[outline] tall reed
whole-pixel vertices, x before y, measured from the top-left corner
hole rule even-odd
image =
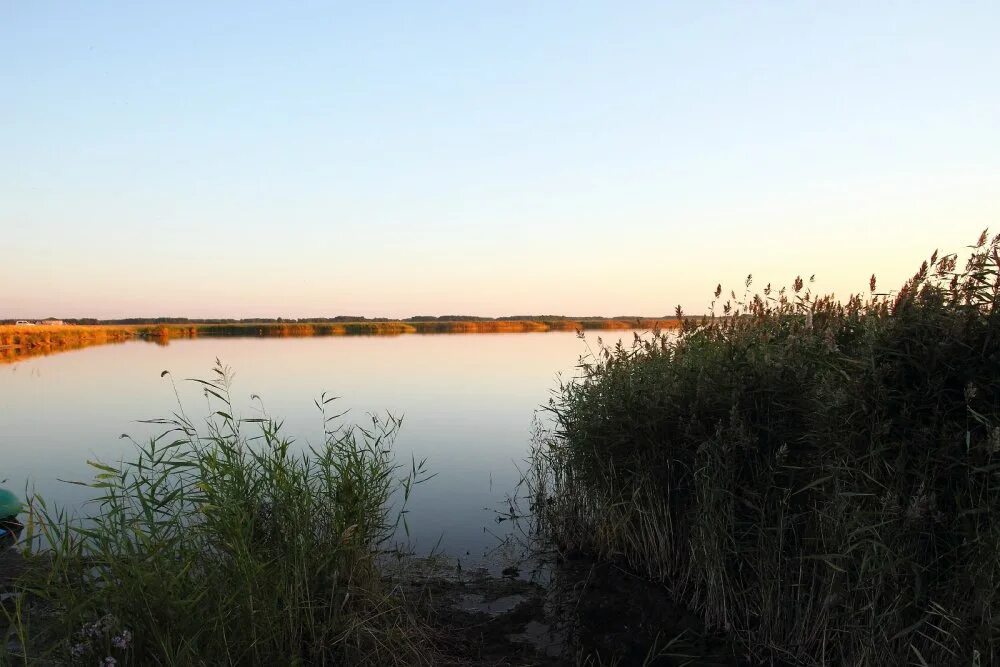
[[[601,350],[581,364],[581,378],[564,385],[549,407],[557,425],[540,443],[534,458],[545,483],[540,508],[549,530],[564,549],[583,549],[618,559],[662,582],[711,626],[728,630],[751,658],[809,664],[992,664],[1000,659],[1000,366],[1000,235],[989,241],[985,232],[960,270],[955,255],[933,256],[896,293],[880,294],[872,277],[871,294],[840,301],[814,296],[801,278],[788,290],[766,289],[751,297],[749,277],[744,298],[731,293],[718,316],[685,325],[679,337],[660,335]]]

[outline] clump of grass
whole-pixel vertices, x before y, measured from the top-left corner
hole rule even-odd
[[[537,505],[549,530],[563,549],[581,549],[619,559],[669,586],[675,597],[700,614],[710,626],[728,630],[750,658],[810,664],[993,664],[1000,656],[1000,462],[1000,235],[989,240],[984,232],[961,269],[955,255],[933,256],[895,294],[880,294],[872,277],[871,294],[842,301],[813,295],[801,278],[788,290],[765,289],[755,296],[731,294],[719,317],[686,323],[679,337],[657,335],[600,351],[581,365],[581,378],[562,386],[550,407],[556,425],[535,452]]]
[[[321,444],[302,449],[282,434],[282,423],[269,417],[242,419],[234,416],[230,394],[231,372],[218,364],[211,380],[199,380],[213,413],[199,428],[180,409],[170,418],[153,422],[167,427],[162,435],[135,447],[134,458],[115,466],[94,462],[97,513],[79,522],[37,497],[31,499],[28,524],[29,572],[20,582],[18,613],[11,620],[26,664],[45,658],[91,663],[109,658],[133,664],[413,664],[427,661],[417,625],[385,589],[375,563],[379,551],[392,536],[412,486],[425,478],[421,462],[401,476],[390,449],[401,422],[392,416],[372,417],[366,426],[341,426],[329,412],[333,398],[318,399],[326,436]]]

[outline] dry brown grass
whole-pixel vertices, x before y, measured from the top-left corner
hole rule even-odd
[[[96,325],[77,326],[71,325],[56,326],[44,325],[27,326],[7,325],[0,325],[0,363],[12,362],[25,357],[42,355],[94,345],[122,342],[138,336],[136,327]]]
[[[254,323],[106,325],[0,325],[0,363],[8,363],[32,356],[38,356],[90,346],[140,339],[165,344],[174,339],[208,336],[237,337],[288,337],[470,333],[517,333],[585,330],[670,329],[679,327],[678,319],[640,319],[520,320],[448,321],[406,322],[402,321]]]

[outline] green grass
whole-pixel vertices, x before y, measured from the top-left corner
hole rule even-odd
[[[232,413],[229,372],[219,365],[210,381],[199,380],[214,414],[199,428],[179,409],[171,418],[154,422],[165,427],[164,435],[135,446],[133,458],[114,466],[94,462],[95,511],[78,521],[38,497],[31,498],[26,530],[30,565],[13,603],[6,605],[11,634],[22,649],[6,656],[9,663],[95,664],[111,656],[121,664],[206,665],[271,664],[421,664],[430,660],[420,627],[386,589],[376,566],[378,552],[393,534],[413,485],[425,478],[422,462],[402,471],[394,462],[391,446],[401,422],[391,416],[372,417],[366,426],[339,426],[329,398],[317,400],[326,435],[323,444],[303,449],[282,436],[281,423],[270,418],[240,419]]]
[[[896,293],[880,294],[872,277],[872,294],[843,301],[813,295],[800,278],[790,290],[750,292],[718,304],[722,315],[686,325],[679,337],[653,336],[629,346],[602,349],[583,363],[581,378],[564,386],[549,408],[557,426],[540,440],[534,459],[543,522],[562,549],[588,551],[620,560],[668,586],[674,595],[714,627],[728,631],[746,654],[756,660],[780,659],[799,664],[994,664],[1000,656],[1000,422],[1000,236],[988,241],[985,232],[962,269],[955,256],[933,257]]]

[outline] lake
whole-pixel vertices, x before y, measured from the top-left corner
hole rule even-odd
[[[322,422],[313,400],[323,392],[342,397],[336,404],[353,421],[363,421],[366,412],[388,412],[405,417],[395,448],[400,461],[427,458],[428,470],[438,475],[415,489],[408,507],[409,540],[417,554],[436,550],[469,563],[489,563],[510,525],[496,520],[519,478],[518,468],[526,457],[535,413],[558,385],[558,373],[570,378],[587,345],[572,332],[326,337],[302,338],[206,338],[173,341],[168,345],[134,342],[93,347],[0,365],[0,481],[20,494],[28,482],[49,501],[77,508],[86,500],[88,489],[57,481],[90,479],[92,473],[85,460],[118,461],[133,446],[119,436],[126,432],[141,441],[158,431],[137,420],[168,416],[177,406],[172,383],[160,372],[170,370],[185,409],[193,419],[208,413],[200,387],[182,378],[208,378],[217,358],[234,370],[233,402],[242,417],[259,416],[250,394],[259,394],[269,415],[285,420],[285,434],[302,443],[322,441]],[[606,342],[633,339],[632,331],[600,332]],[[588,335],[587,342],[596,349],[597,332]]]

